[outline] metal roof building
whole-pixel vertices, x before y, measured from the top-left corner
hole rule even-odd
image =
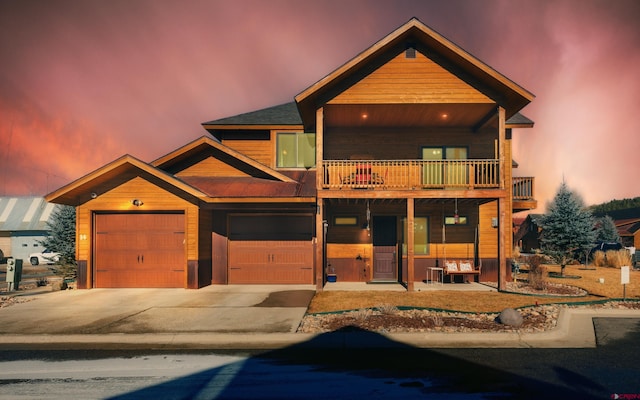
[[[55,210],[60,209],[61,205],[46,202],[44,197],[0,197],[0,247],[5,257],[13,257],[17,259],[23,259],[28,263],[28,255],[33,252],[38,252],[44,250],[38,242],[44,239],[49,229],[48,225]]]

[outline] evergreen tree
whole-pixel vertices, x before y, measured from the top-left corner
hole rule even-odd
[[[76,215],[75,208],[70,206],[62,206],[54,211],[51,216],[51,220],[47,223],[50,233],[44,240],[40,242],[43,246],[55,252],[60,253],[60,258],[56,267],[56,273],[66,278],[75,278],[77,271],[75,256],[75,229]]]
[[[541,242],[543,252],[548,255],[556,262],[561,265],[561,272],[564,276],[564,270],[567,263],[578,258],[581,253],[592,247],[595,240],[594,219],[590,211],[586,209],[580,196],[568,188],[563,181],[553,200],[549,205],[547,213],[542,216],[542,233]]]
[[[596,242],[620,243],[621,239],[617,229],[614,221],[609,215],[596,219]]]

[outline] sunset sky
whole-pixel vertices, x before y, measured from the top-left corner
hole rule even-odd
[[[536,177],[536,196],[542,209],[551,200],[563,178],[589,204],[640,196],[640,0],[601,0],[368,1],[362,0],[297,1],[129,0],[0,0],[0,196],[47,194],[127,153],[149,162],[205,134],[200,123],[292,101],[293,97],[414,16],[537,96],[535,100],[521,112],[535,121],[535,128],[514,131],[514,157],[520,166],[514,175]]]

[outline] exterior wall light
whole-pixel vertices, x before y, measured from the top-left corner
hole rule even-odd
[[[144,204],[141,200],[137,199],[133,199],[131,202],[133,205],[138,207],[143,205]]]

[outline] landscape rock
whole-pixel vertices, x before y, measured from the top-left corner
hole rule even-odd
[[[498,322],[504,325],[512,326],[517,328],[523,325],[523,318],[521,314],[516,310],[512,308],[505,308],[499,315],[497,319]]]

